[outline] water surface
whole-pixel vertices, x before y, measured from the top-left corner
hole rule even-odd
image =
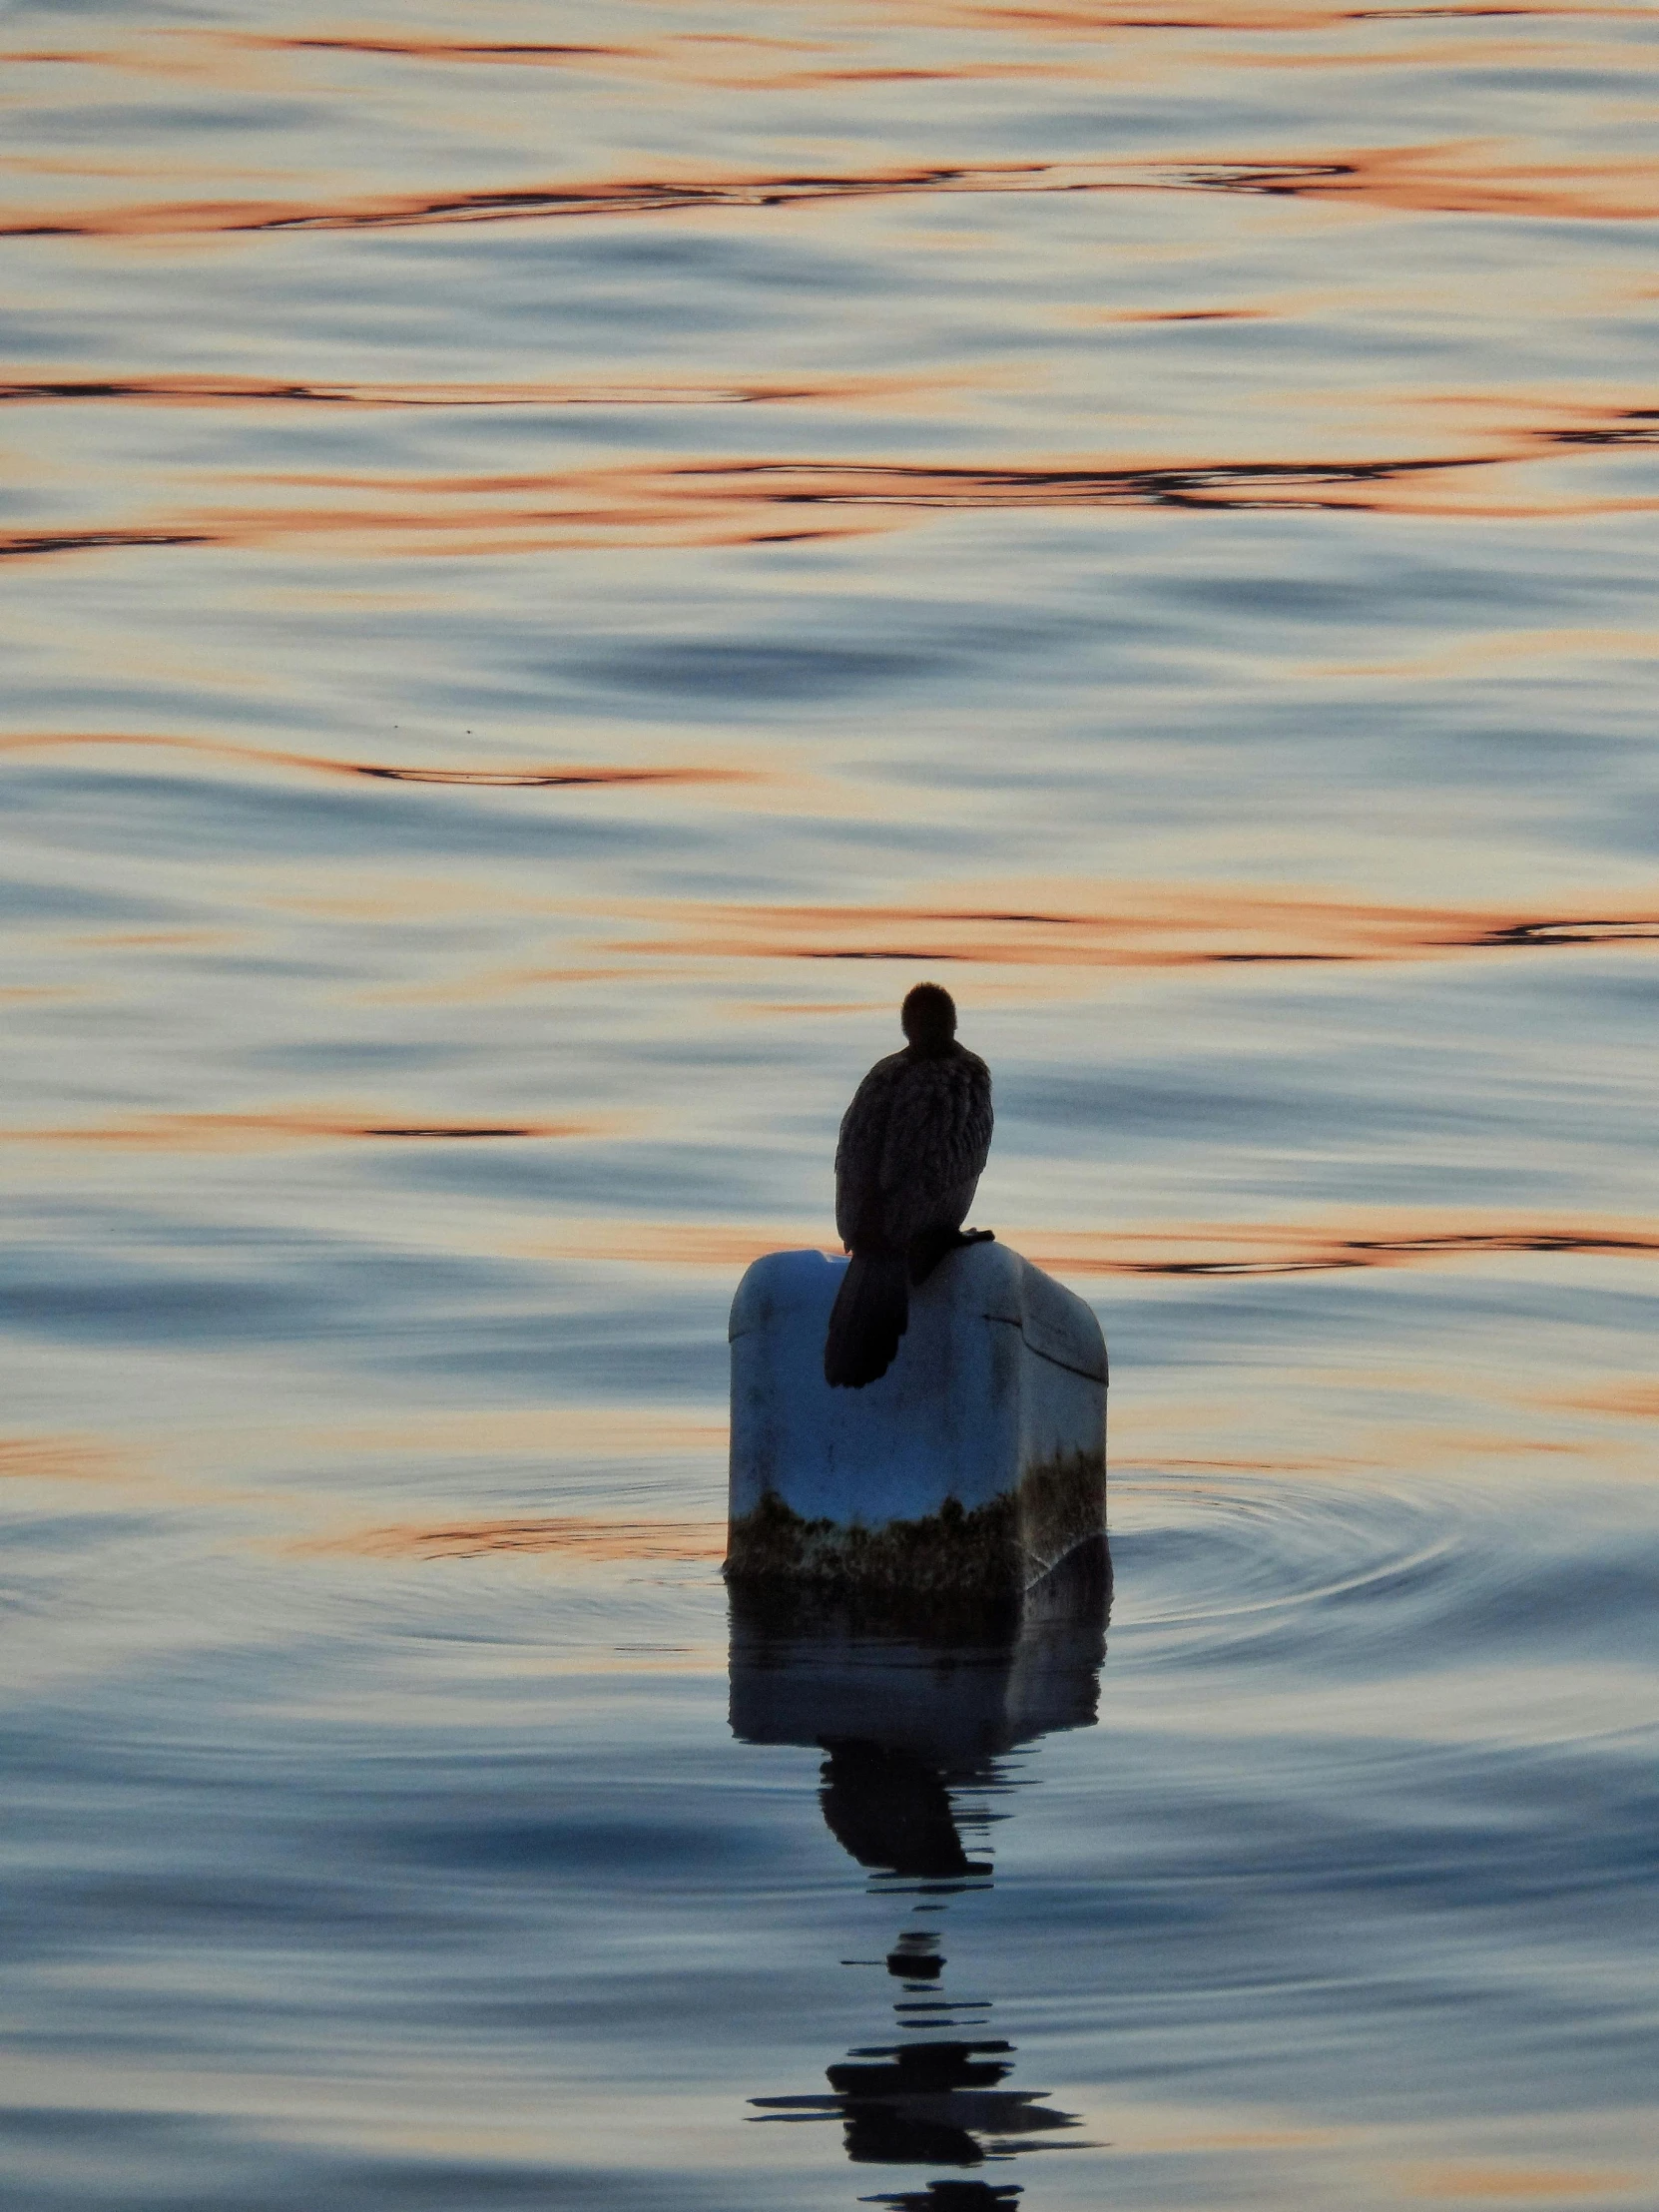
[[[1659,17],[1637,5],[976,4],[405,4],[369,12],[66,3],[0,8],[0,391],[3,1343],[6,1885],[0,2173],[26,2212],[923,2207],[1652,2205],[1654,2081],[1656,984]],[[1006,1649],[960,1652],[730,1620],[722,1582],[727,1303],[755,1253],[829,1239],[835,1122],[922,975],[947,981],[996,1077],[998,1134],[976,1217],[1094,1301],[1112,1347],[1112,1589]]]

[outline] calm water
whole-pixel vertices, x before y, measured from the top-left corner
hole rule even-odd
[[[1659,10],[1558,0],[1366,8],[1319,0],[815,0],[139,5],[0,7],[0,793],[4,1869],[0,2176],[19,2212],[1080,2212],[1097,2207],[1654,2206],[1655,1975],[1659,846]],[[947,980],[997,1080],[998,1134],[976,1217],[1095,1301],[1112,1348],[1112,1604],[1056,1609],[1013,1650],[955,1656],[730,1617],[722,1582],[727,1303],[750,1256],[830,1236],[833,1129],[911,981]]]

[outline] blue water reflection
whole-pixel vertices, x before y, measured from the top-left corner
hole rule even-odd
[[[902,1992],[892,2001],[899,2044],[858,2045],[827,2069],[829,2092],[756,2096],[759,2117],[778,2122],[838,2121],[847,2158],[856,2165],[973,2167],[1048,2145],[1050,2134],[1078,2126],[1076,2116],[1042,2102],[1048,2092],[1001,2085],[1014,2068],[1014,2045],[987,2033],[993,2000],[956,1994],[945,1980],[948,1903],[963,1891],[990,1887],[992,1862],[969,1854],[962,1826],[986,1819],[960,1811],[963,1794],[1010,1789],[999,1755],[1096,1721],[1113,1576],[1105,1541],[1085,1547],[1029,1594],[992,1639],[979,1623],[920,1616],[910,1624],[861,1616],[841,1602],[732,1593],[731,1727],[746,1744],[815,1746],[825,1753],[819,1796],[827,1828],[846,1854],[874,1877],[873,1894],[899,1901],[915,1925],[896,1932],[883,1964]],[[1018,2192],[984,2185],[975,2203],[1009,2203]]]

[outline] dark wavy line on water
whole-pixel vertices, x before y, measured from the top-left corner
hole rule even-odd
[[[217,533],[207,529],[80,529],[57,532],[27,532],[0,535],[0,558],[28,558],[75,552],[153,547],[185,547],[218,543]]]
[[[1450,935],[1424,937],[1417,948],[1439,950],[1526,949],[1634,942],[1659,942],[1659,919],[1652,921],[1584,918],[1519,922],[1462,936]],[[901,943],[877,948],[805,948],[795,955],[807,959],[842,961],[983,962],[988,956],[981,948],[955,949],[938,944]],[[1351,963],[1376,957],[1370,952],[1287,950],[1209,951],[1172,963],[1213,965]]]
[[[268,51],[319,51],[438,61],[491,61],[512,62],[600,58],[634,58],[645,50],[628,46],[539,42],[491,42],[356,36],[268,36],[236,34],[235,43]]]
[[[1659,941],[1659,920],[1582,917],[1514,922],[1469,940],[1471,946],[1488,946],[1494,948],[1529,948],[1629,941]]]
[[[1350,9],[1342,11],[1342,21],[1377,21],[1526,19],[1614,20],[1634,17],[1643,11],[1618,6],[1590,8],[1556,5],[1454,5]]]
[[[1040,179],[1044,164],[1020,164],[985,170],[933,167],[856,176],[795,175],[753,179],[608,181],[586,185],[542,186],[378,199],[353,205],[308,208],[255,203],[173,203],[0,223],[0,236],[20,238],[62,236],[113,237],[192,233],[257,233],[355,230],[612,215],[658,215],[707,209],[770,208],[794,203],[960,189],[1011,189],[1015,178]]]
[[[749,781],[747,772],[692,767],[655,769],[451,770],[324,762],[295,756],[295,764],[377,781],[495,789],[616,787]]]
[[[726,784],[759,781],[757,771],[704,765],[627,766],[572,765],[460,768],[361,762],[270,748],[261,748],[172,733],[46,732],[0,734],[0,756],[93,749],[182,752],[204,755],[238,766],[277,766],[327,776],[404,784],[491,789],[576,789],[602,787]]]
[[[721,1559],[727,1548],[727,1521],[613,1521],[573,1515],[549,1515],[434,1525],[400,1524],[353,1529],[297,1540],[286,1548],[299,1554],[339,1552],[413,1559],[462,1558],[502,1552],[553,1554],[593,1561],[701,1561]]]
[[[1140,9],[1119,0],[1070,0],[1040,8],[963,0],[954,10],[889,8],[884,29],[909,18],[933,30],[947,25],[1028,35],[1150,31],[1202,32],[1236,37],[1321,34],[1354,23],[1461,22],[1559,20],[1575,23],[1645,19],[1647,9],[1610,0],[1588,5],[1557,0],[1439,0],[1439,4],[1355,7],[1317,0],[1250,0],[1221,12],[1215,7]],[[550,67],[612,62],[677,76],[696,66],[704,42],[680,32],[651,43],[489,39],[384,32],[278,33],[208,28],[182,35],[196,51],[214,48],[275,54],[317,54],[438,64]],[[80,48],[13,49],[0,53],[0,64],[157,68],[155,45],[145,49]],[[984,59],[926,69],[875,66],[819,71],[786,82],[856,78],[958,80],[981,75],[996,62]],[[822,41],[731,32],[717,43],[724,49],[738,48],[757,58],[822,52]]]
[[[17,1127],[0,1125],[0,1145],[93,1147],[171,1153],[241,1152],[270,1150],[295,1144],[385,1140],[419,1141],[544,1140],[593,1141],[615,1136],[623,1125],[616,1119],[514,1123],[370,1122],[321,1109],[294,1108],[286,1111],[148,1114],[115,1123]]]
[[[776,502],[783,505],[884,505],[974,508],[1137,505],[1244,508],[1257,503],[1252,494],[1385,484],[1461,470],[1499,467],[1522,457],[1513,452],[1370,460],[1155,463],[1118,468],[859,463],[754,460],[688,464],[676,472],[682,477],[777,483]],[[1312,497],[1304,503],[1315,507],[1326,503]]]
[[[993,968],[1200,969],[1239,964],[1401,963],[1464,956],[1659,944],[1659,914],[1644,902],[1625,911],[1536,914],[1435,906],[1384,906],[1319,896],[1237,890],[1224,886],[1120,885],[1103,892],[1099,907],[1029,917],[976,908],[934,909],[917,906],[666,906],[641,913],[676,925],[680,935],[636,940],[612,948],[638,957],[690,952],[700,959],[954,962]]]
[[[1063,1276],[1189,1279],[1292,1276],[1311,1273],[1402,1268],[1422,1263],[1527,1255],[1651,1259],[1659,1257],[1659,1236],[1647,1225],[1625,1227],[1544,1222],[1452,1229],[1413,1226],[1366,1235],[1319,1223],[1173,1223],[1120,1233],[1000,1226],[1005,1240],[1039,1264]],[[595,1221],[531,1249],[540,1257],[727,1270],[745,1266],[765,1253],[818,1244],[818,1226],[778,1227],[610,1219]]]
[[[1366,511],[1384,502],[1336,494],[1416,481],[1433,474],[1498,466],[1519,456],[1479,454],[1446,458],[1341,463],[1263,463],[1141,467],[1107,471],[777,462],[699,464],[660,472],[617,472],[612,484],[571,477],[591,498],[575,513],[479,505],[470,514],[445,500],[443,485],[428,486],[432,502],[424,511],[333,508],[318,513],[286,507],[221,513],[175,527],[93,527],[0,534],[0,559],[49,559],[78,553],[215,547],[244,549],[303,538],[376,538],[380,551],[416,550],[423,534],[448,553],[465,552],[467,532],[494,553],[593,541],[594,532],[759,542],[778,542],[779,532],[746,523],[753,511],[957,511],[1129,507],[1239,511],[1263,507]],[[541,495],[551,494],[558,480],[545,480]]]
[[[534,550],[641,531],[674,542],[777,542],[777,514],[806,515],[1139,507],[1197,510],[1271,508],[1346,511],[1480,512],[1454,489],[1426,504],[1415,488],[1464,474],[1514,469],[1553,451],[1588,451],[1659,444],[1659,407],[1598,410],[1592,419],[1497,431],[1484,450],[1369,459],[1149,461],[1135,464],[955,464],[787,458],[660,460],[549,473],[477,476],[285,475],[273,480],[284,488],[349,494],[356,503],[211,510],[142,527],[83,526],[0,534],[0,558],[48,558],[73,553],[153,548],[262,546],[292,539],[351,538],[375,541],[381,551],[420,550],[423,538],[450,552]],[[1530,505],[1509,498],[1501,511],[1511,515],[1641,511],[1659,504],[1651,494],[1553,496]],[[0,387],[0,398],[39,395],[37,386]],[[307,387],[254,386],[285,398]],[[882,527],[873,522],[838,521],[839,531]],[[99,384],[84,395],[103,396],[121,387]],[[790,538],[825,533],[792,529]]]
[[[1109,1272],[1160,1277],[1276,1276],[1382,1267],[1416,1259],[1447,1259],[1502,1255],[1604,1255],[1644,1258],[1659,1256],[1659,1238],[1634,1234],[1606,1234],[1519,1230],[1511,1232],[1453,1233],[1415,1237],[1342,1239],[1319,1251],[1280,1258],[1256,1260],[1205,1260],[1117,1261]],[[1086,1263],[1080,1263],[1080,1272],[1093,1272]]]
[[[1549,442],[1565,446],[1615,446],[1659,443],[1659,408],[1616,409],[1610,422],[1605,426],[1576,428],[1538,434]]]
[[[920,379],[863,377],[832,378],[811,383],[796,381],[678,385],[664,383],[441,385],[312,384],[290,380],[183,375],[0,380],[0,405],[117,402],[176,407],[270,405],[382,408],[567,406],[601,408],[715,406],[847,402],[915,388]]]
[[[1299,159],[1186,162],[1177,157],[1140,164],[1005,163],[909,166],[861,174],[797,173],[755,177],[651,178],[381,197],[331,205],[239,201],[173,202],[18,217],[0,226],[2,237],[152,237],[168,235],[355,231],[470,223],[675,214],[712,210],[761,210],[830,201],[944,193],[1074,193],[1192,191],[1360,200],[1397,212],[1482,214],[1625,221],[1659,216],[1659,171],[1650,163],[1473,166],[1461,147],[1371,148]]]

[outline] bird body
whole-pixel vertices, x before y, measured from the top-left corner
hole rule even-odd
[[[936,985],[920,985],[904,1001],[905,1048],[877,1062],[860,1083],[842,1120],[835,1159],[836,1228],[852,1258],[831,1315],[825,1355],[826,1379],[833,1385],[859,1387],[885,1374],[907,1325],[909,1286],[922,1282],[948,1251],[971,1239],[960,1232],[988,1155],[993,1122],[990,1073],[983,1060],[954,1040],[955,1009],[947,993]]]

